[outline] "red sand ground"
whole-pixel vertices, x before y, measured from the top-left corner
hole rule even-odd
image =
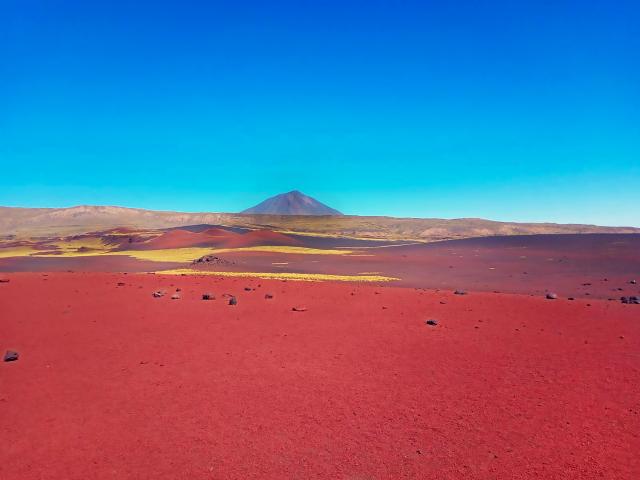
[[[640,306],[596,300],[546,300],[540,297],[472,292],[464,297],[445,292],[344,284],[88,273],[32,274],[0,274],[11,282],[0,284],[0,350],[17,349],[20,361],[0,364],[0,478],[13,479],[368,479],[426,478],[449,479],[633,479],[640,478]],[[183,299],[153,298],[150,292],[162,288],[171,293],[179,285]],[[220,296],[226,292],[238,295],[238,306],[229,306]],[[201,301],[201,293],[215,292],[217,301]],[[441,322],[435,328],[423,324],[430,317]],[[292,306],[305,306],[306,312],[292,312]]]

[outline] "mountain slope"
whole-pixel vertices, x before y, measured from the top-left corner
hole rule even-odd
[[[268,199],[253,207],[243,211],[242,214],[292,215],[342,215],[342,213],[298,191],[293,191],[286,193],[277,195]]]

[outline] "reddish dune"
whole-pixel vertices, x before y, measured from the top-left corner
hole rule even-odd
[[[195,247],[230,248],[249,247],[263,245],[300,245],[299,241],[287,235],[267,230],[261,230],[241,232],[236,232],[219,228],[209,228],[205,230],[195,232],[181,229],[171,229],[152,239],[143,243],[134,242],[128,245],[124,245],[124,248],[145,249],[165,249]]]
[[[215,227],[211,227],[204,230],[200,232],[208,237],[215,237],[226,238],[234,234],[234,232],[229,230],[226,230],[222,228]]]
[[[165,249],[189,247],[202,242],[202,236],[199,234],[177,229],[175,230],[171,230],[166,232],[161,235],[150,240],[141,245],[140,248],[147,249]]]
[[[548,300],[538,297],[472,292],[464,296],[410,289],[236,279],[76,273],[72,274],[4,274],[0,287],[1,349],[19,351],[19,361],[1,364],[0,478],[30,479],[262,479],[315,478],[367,479],[426,478],[451,479],[577,478],[640,479],[638,457],[640,422],[640,306],[593,300]],[[221,294],[236,294],[239,304],[230,307]],[[218,300],[201,301],[202,292],[213,292]],[[154,299],[150,293],[163,288],[170,294]],[[168,298],[180,286],[181,300]],[[425,325],[426,319],[437,319],[438,326]],[[306,307],[305,312],[294,312],[291,307]]]
[[[258,246],[266,245],[275,246],[293,246],[300,245],[302,243],[288,235],[268,230],[255,230],[244,233],[240,233],[226,239],[223,245],[226,248],[236,248]]]

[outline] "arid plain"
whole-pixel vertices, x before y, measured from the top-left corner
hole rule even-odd
[[[628,479],[639,477],[640,417],[640,307],[632,300],[640,295],[640,235],[637,230],[581,226],[509,224],[479,220],[427,220],[372,217],[324,217],[124,212],[134,217],[114,219],[112,207],[80,207],[76,209],[5,214],[0,252],[0,349],[18,352],[20,360],[1,364],[2,435],[9,440],[0,453],[0,477],[28,479],[143,478],[447,478],[595,478]]]

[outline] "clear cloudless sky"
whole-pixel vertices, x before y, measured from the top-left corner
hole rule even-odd
[[[478,217],[510,221],[548,221],[640,226],[640,4],[637,0],[401,1],[351,0],[329,1],[175,1],[0,0],[0,206],[58,206],[101,204],[185,211],[239,211],[277,193],[298,189],[348,214],[429,217]]]

